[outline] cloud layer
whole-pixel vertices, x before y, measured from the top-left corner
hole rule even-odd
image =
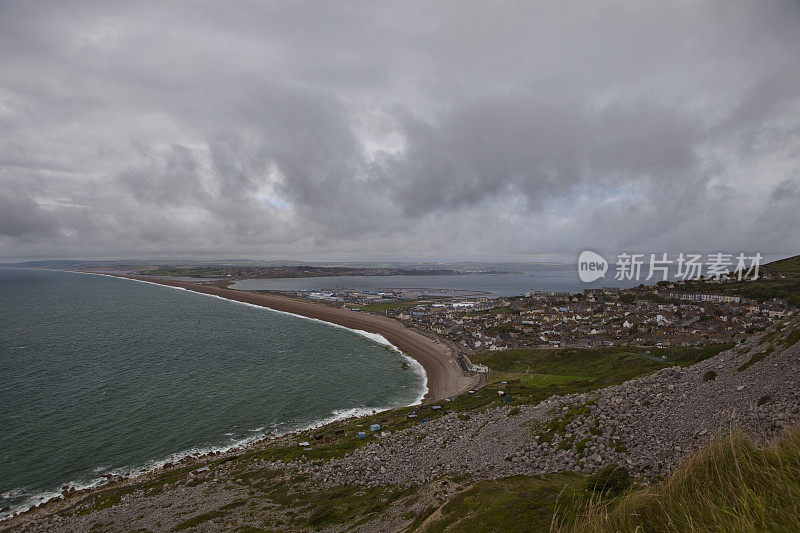
[[[234,257],[312,259],[516,259],[572,256],[586,247],[600,251],[743,251],[786,256],[800,252],[800,9],[798,2],[463,2],[446,2],[75,2],[2,2],[0,12],[0,258],[71,257]]]

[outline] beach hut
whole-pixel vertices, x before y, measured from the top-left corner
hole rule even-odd
[[[409,413],[408,416],[408,418],[415,418],[418,416],[414,413]]]
[[[497,392],[498,396],[505,396],[505,391],[501,390],[498,390]]]
[[[430,408],[433,410],[440,410],[441,408],[441,406],[437,405],[435,405]]]
[[[359,439],[360,437],[361,439],[366,438],[366,433],[362,431],[361,431],[357,434]]]
[[[381,429],[381,425],[379,424],[372,424],[370,427],[370,431],[374,432],[379,430]]]
[[[310,443],[306,441],[304,441],[299,443],[299,446],[305,448],[310,446]]]

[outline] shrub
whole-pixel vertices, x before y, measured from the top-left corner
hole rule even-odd
[[[593,492],[598,492],[611,497],[619,496],[631,487],[632,483],[632,479],[628,471],[624,468],[614,465],[608,465],[586,479],[586,489]]]
[[[712,370],[710,370],[703,374],[702,381],[705,382],[714,380],[717,376],[716,372]]]

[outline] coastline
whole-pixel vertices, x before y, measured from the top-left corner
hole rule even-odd
[[[191,291],[241,303],[248,304],[323,322],[346,328],[380,336],[403,354],[420,364],[427,378],[427,391],[421,400],[423,404],[433,403],[466,391],[473,385],[474,379],[464,374],[457,363],[450,347],[443,343],[409,329],[396,320],[386,317],[338,308],[277,295],[256,293],[193,282],[142,276],[103,273],[103,275],[162,285]]]
[[[75,273],[100,275],[159,285],[189,291],[238,303],[257,307],[350,330],[398,351],[422,377],[425,392],[411,405],[430,404],[466,391],[474,385],[474,377],[464,374],[456,362],[450,348],[445,344],[407,328],[397,321],[385,317],[337,308],[276,295],[267,295],[187,281],[108,273],[69,271]],[[349,409],[317,421],[310,425],[296,428],[288,432],[272,436],[261,434],[225,445],[191,449],[160,458],[155,458],[145,465],[135,468],[122,468],[85,482],[69,482],[66,486],[73,492],[91,491],[105,486],[108,481],[133,481],[160,470],[166,465],[178,463],[189,457],[201,457],[227,453],[248,448],[262,442],[289,436],[299,431],[314,429],[342,420],[388,410],[393,407],[378,407],[367,409]],[[62,499],[64,492],[41,491],[31,496],[31,500],[21,508],[4,510],[10,513],[0,513],[0,524],[44,503]]]

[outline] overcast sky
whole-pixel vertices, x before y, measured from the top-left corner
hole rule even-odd
[[[573,257],[586,247],[604,253],[686,251],[757,252],[786,256],[800,253],[800,1],[671,1],[363,2],[297,1],[154,2],[0,1],[0,258],[91,257],[242,257],[276,259],[456,259],[517,260]]]

